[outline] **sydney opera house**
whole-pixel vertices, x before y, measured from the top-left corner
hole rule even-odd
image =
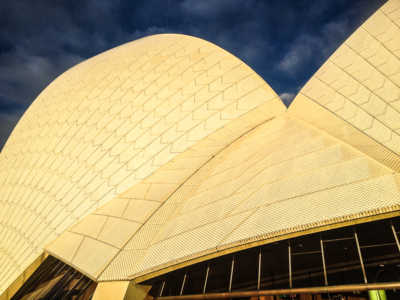
[[[400,299],[400,0],[389,0],[350,36],[317,71],[287,109],[276,93],[248,66],[228,52],[206,41],[185,35],[169,34],[149,36],[118,47],[80,63],[57,78],[37,97],[16,126],[0,155],[0,299],[160,299],[303,299]]]

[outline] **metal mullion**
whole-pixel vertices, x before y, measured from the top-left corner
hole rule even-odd
[[[291,252],[291,246],[289,241],[288,246],[288,260],[289,276],[289,287],[292,288],[292,269]]]
[[[76,289],[76,290],[80,290],[79,288],[81,284],[82,280],[86,277],[82,274],[78,274],[80,273],[76,274],[80,276],[75,278],[73,278],[77,280],[75,284],[70,288],[65,296],[65,297],[70,296],[71,293]]]
[[[321,255],[322,259],[323,268],[324,276],[324,282],[325,286],[328,286],[327,274],[326,267],[325,257],[324,250],[324,241],[320,238]]]
[[[88,288],[93,284],[93,281],[91,279],[87,278],[86,277],[84,284],[82,284],[82,286],[77,295],[75,295],[79,300],[79,296],[80,296],[85,293]]]
[[[260,247],[258,257],[258,271],[257,276],[258,274],[257,283],[257,290],[260,290],[261,280],[261,276],[262,260],[262,252]]]
[[[385,289],[387,290],[400,289],[400,282],[391,282],[389,283],[358,284],[349,284],[333,286],[324,286],[303,288],[283,289],[262,290],[258,291],[254,290],[250,291],[238,291],[229,293],[225,292],[219,292],[206,294],[184,295],[179,297],[173,296],[162,297],[158,300],[174,300],[178,299],[187,300],[196,300],[219,299],[231,299],[256,297],[269,296],[273,295],[277,296],[281,295],[302,294],[310,294],[333,293],[351,293],[355,291],[363,291]]]
[[[361,266],[363,275],[364,283],[366,284],[368,283],[366,273],[364,264],[362,256],[361,249],[359,243],[358,236],[356,231],[354,228],[354,237],[356,244],[358,253]]]
[[[59,299],[59,295],[60,296],[65,292],[65,288],[73,281],[76,274],[77,276],[78,272],[77,271],[71,268],[65,273],[63,277],[53,288],[50,292],[50,295],[55,299]]]
[[[55,277],[55,275],[59,269],[63,267],[63,264],[59,261],[55,259],[53,260],[55,261],[50,261],[49,265],[44,265],[43,268],[40,272],[40,277],[35,281],[34,286],[35,286],[43,282],[47,281],[53,277]],[[48,257],[51,258],[53,257]]]
[[[161,297],[163,293],[165,286],[166,281],[164,280],[163,279],[159,294],[159,297]]]
[[[68,290],[67,294],[63,295],[65,297],[69,296],[74,290],[80,291],[78,292],[81,293],[83,285],[84,286],[88,284],[86,283],[93,283],[91,279],[87,278],[86,276],[82,274],[77,271],[74,275],[71,281],[75,279],[76,281],[74,285]],[[91,285],[87,286],[86,286],[85,290]]]
[[[396,244],[399,251],[400,253],[400,245],[396,230],[395,229],[393,224],[391,224],[391,228],[393,233]]]
[[[375,244],[360,246],[361,249],[374,248],[388,246],[392,246],[396,244],[394,243],[383,243],[381,244]]]
[[[302,252],[292,252],[292,256],[301,255],[317,254],[320,254],[320,251],[304,251]]]
[[[61,277],[55,284],[55,285],[48,290],[45,288],[37,295],[38,299],[43,299],[49,298],[55,293],[57,294],[58,291],[63,289],[61,287],[63,286],[64,280],[65,279],[69,276],[68,271],[70,270],[66,269],[68,270],[64,273],[62,275],[60,271],[59,277],[60,275]],[[58,276],[54,276],[51,280],[55,279]],[[50,281],[48,281],[46,285],[47,286]]]
[[[52,278],[54,278],[59,275],[66,269],[67,269],[67,265],[60,261],[59,261],[55,268],[55,269],[52,275]]]
[[[206,291],[207,283],[209,274],[210,266],[208,262],[206,270],[206,274],[204,283],[202,292],[204,295]]]
[[[350,240],[354,239],[354,237],[344,237],[344,238],[328,239],[324,239],[324,241],[325,243],[330,242],[335,242],[339,241]]]
[[[234,271],[235,257],[236,256],[232,256],[231,268],[230,273],[229,286],[228,291],[231,292],[232,288],[233,275]]]
[[[187,276],[187,272],[185,272],[182,282],[182,283],[179,295],[182,295],[183,293],[184,287],[186,282]]]

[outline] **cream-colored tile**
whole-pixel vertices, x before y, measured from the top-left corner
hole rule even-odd
[[[134,199],[130,200],[126,209],[123,215],[124,218],[137,222],[142,223],[144,223],[151,215],[161,204],[161,203],[155,201],[141,200]]]
[[[102,270],[107,264],[115,255],[118,251],[118,249],[114,247],[108,245],[96,240],[86,237],[85,237],[80,246],[74,258],[71,262],[73,267],[74,266],[79,269],[84,270],[92,276],[97,277]]]
[[[73,258],[75,254],[82,242],[84,237],[81,235],[67,231],[65,231],[58,239],[47,246],[46,249],[51,253],[55,253],[60,257],[68,261],[72,261]]]
[[[107,219],[107,217],[106,216],[98,215],[90,215],[84,218],[84,219],[74,226],[71,229],[72,232],[97,238],[99,234]]]
[[[117,217],[121,217],[127,206],[129,200],[124,198],[118,198],[118,197],[113,199],[104,205],[97,209],[95,213],[110,216]]]
[[[109,217],[103,227],[98,237],[98,239],[102,241],[112,245],[120,249],[128,240],[138,229],[142,225],[139,223],[130,221],[123,219],[113,217]]]

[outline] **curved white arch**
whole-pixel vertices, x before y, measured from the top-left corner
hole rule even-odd
[[[259,76],[240,60],[215,45],[200,39],[182,35],[167,34],[147,37],[118,47],[94,57],[72,68],[60,76],[41,93],[20,120],[3,149],[0,158],[0,247],[10,250],[18,264],[4,262],[0,271],[0,295],[43,251],[43,247],[95,209],[144,179],[193,145],[222,128],[226,128],[225,136],[215,142],[214,148],[221,147],[253,126],[286,110],[276,94]],[[260,108],[259,116],[248,121],[244,118],[229,130],[230,123],[256,108]],[[27,242],[20,238],[18,232],[25,232],[31,239]],[[138,225],[131,221],[127,226],[132,230]]]

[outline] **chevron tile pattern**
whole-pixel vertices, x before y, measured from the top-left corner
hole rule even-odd
[[[127,204],[122,215],[107,211],[79,222],[83,217],[143,180],[177,155],[222,127],[229,127],[230,122],[263,105],[270,104],[270,112],[256,119],[261,122],[286,109],[269,86],[245,64],[227,52],[212,44],[196,38],[179,35],[160,35],[145,38],[120,46],[77,65],[58,78],[40,94],[22,118],[10,137],[0,156],[1,173],[0,224],[0,295],[43,251],[43,247],[53,240],[72,225],[78,223],[68,235],[68,240],[72,239],[71,247],[79,248],[82,252],[75,257],[76,261],[83,263],[85,254],[95,247],[103,249],[104,259],[112,255],[124,244],[125,236],[112,236],[112,228],[123,228],[127,236],[135,232],[158,205],[156,194],[162,192],[160,188],[150,188],[149,197],[126,203],[121,197],[119,205]],[[244,118],[240,124],[236,122],[237,131],[232,129],[226,132],[227,137],[223,142],[236,137],[255,123]],[[96,223],[88,232],[86,225]],[[98,259],[87,263],[99,264]],[[90,273],[97,271],[90,268]]]
[[[285,115],[255,128],[228,146],[209,161],[184,183],[129,240],[121,251],[108,265],[97,279],[106,281],[133,278],[224,249],[281,235],[306,229],[393,210],[400,208],[400,190],[393,171],[343,143],[298,120],[289,118]]]
[[[341,139],[399,172],[400,166],[397,159],[400,154],[400,16],[400,1],[388,1],[343,43],[302,89],[288,111]],[[321,112],[326,109],[329,113]]]
[[[319,227],[400,210],[400,1],[389,0],[354,33],[328,60],[303,88],[287,110],[273,90],[243,62],[218,47],[200,39],[179,35],[158,35],[145,38],[120,46],[80,64],[63,74],[41,93],[18,124],[0,155],[0,266],[0,296],[5,290],[10,295],[24,279],[24,270],[37,264],[44,250],[97,281],[129,280],[207,257],[256,243],[266,243],[275,238],[283,238],[289,234],[304,234]]]

